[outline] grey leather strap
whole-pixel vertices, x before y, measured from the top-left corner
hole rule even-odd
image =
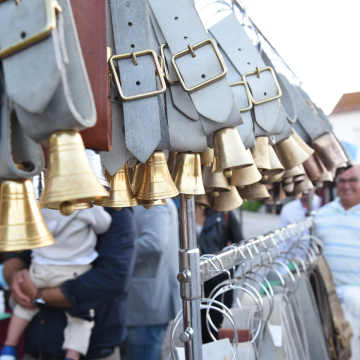
[[[157,22],[165,38],[172,56],[183,50],[186,50],[189,44],[194,45],[209,38],[191,0],[149,0],[153,12]],[[198,113],[211,120],[220,123],[225,123],[232,109],[234,101],[234,97],[226,78],[223,78],[199,90],[189,93]],[[195,51],[195,58],[188,54],[177,59],[176,63],[187,86],[190,87],[200,84],[204,81],[222,73],[222,69],[219,61],[211,45],[207,44]]]
[[[15,113],[11,108],[9,99],[3,98],[0,116],[1,126],[0,131],[0,180],[7,179],[19,179],[28,178],[39,174],[45,165],[43,152],[40,144],[37,143],[26,135],[23,131],[16,117]],[[23,164],[30,161],[34,167],[31,171],[27,171],[17,168],[14,164]]]
[[[37,141],[45,140],[54,132],[59,130],[76,129],[80,130],[92,126],[96,123],[96,113],[94,101],[80,47],[75,24],[69,0],[58,0],[63,12],[57,16],[57,26],[48,38],[25,49],[7,58],[2,61],[7,92],[9,98],[13,100],[19,121],[26,134]],[[0,47],[4,48],[16,42],[22,37],[29,37],[46,26],[45,0],[35,0],[31,1],[21,1],[17,6],[14,0],[0,3]]]
[[[278,123],[278,134],[270,137],[274,139],[273,143],[274,142],[275,144],[287,138],[294,133],[288,121],[284,108],[281,105],[280,109],[280,113]]]
[[[260,69],[266,66],[260,55],[254,46],[234,14],[231,14],[211,27],[209,30],[216,39],[240,75],[256,70],[256,66]],[[277,100],[273,100],[262,104],[254,106],[255,120],[260,129],[255,128],[256,136],[275,134],[277,129],[276,123],[279,115],[279,104]],[[277,89],[274,80],[269,71],[260,72],[260,79],[255,75],[247,77],[247,80],[252,92],[254,98],[258,101],[260,101],[277,95]]]
[[[161,139],[159,104],[156,96],[153,96],[133,101],[124,101],[123,105],[126,143],[127,149],[140,161],[144,163],[157,147]],[[152,40],[152,31],[147,6],[147,2],[144,0],[135,1],[115,0],[110,0],[112,21],[114,33],[114,38],[116,51],[115,54],[132,53],[138,51],[154,48]],[[131,58],[123,59],[118,61],[121,84],[124,94],[128,96],[156,90],[157,86],[155,74],[155,68],[152,56],[146,55],[137,57],[137,66],[134,65]]]

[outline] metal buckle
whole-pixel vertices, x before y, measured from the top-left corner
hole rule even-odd
[[[160,53],[160,57],[161,56],[163,60],[163,64],[164,68],[165,78],[170,85],[175,85],[180,84],[180,81],[178,79],[174,80],[171,79],[169,73],[166,63],[166,59],[165,55],[164,48],[168,48],[168,46],[165,42],[165,44],[162,44],[159,49]]]
[[[0,51],[0,60],[1,60],[21,51],[45,39],[51,35],[53,29],[55,29],[57,24],[56,19],[56,14],[62,11],[60,6],[57,1],[49,0],[45,0],[46,24],[44,28],[38,32],[5,48]],[[27,36],[24,32],[21,36]]]
[[[146,49],[148,50],[144,50],[132,53],[125,53],[117,55],[111,56],[109,60],[110,67],[113,75],[114,80],[118,90],[120,96],[123,101],[131,101],[153,96],[159,95],[165,92],[166,88],[166,84],[163,75],[162,69],[159,63],[156,52],[151,49]],[[129,96],[125,96],[122,90],[119,78],[114,65],[114,60],[129,58],[131,57],[133,61],[134,65],[137,65],[136,57],[139,56],[148,55],[148,54],[152,55],[156,70],[156,74],[159,78],[161,85],[161,89],[139,94]]]
[[[185,91],[191,93],[200,89],[217,81],[226,76],[227,72],[227,69],[220,52],[215,42],[211,39],[206,39],[192,46],[188,44],[188,49],[179,52],[173,56],[171,62],[177,76],[179,80],[181,85]],[[178,67],[175,60],[178,58],[191,53],[192,57],[196,57],[195,50],[207,44],[210,44],[212,47],[216,55],[223,70],[221,74],[217,75],[212,78],[190,88],[187,87],[181,75]]]
[[[253,103],[251,99],[251,93],[248,85],[247,82],[243,81],[239,82],[231,83],[230,86],[232,87],[242,85],[244,86],[246,91],[248,102],[248,106],[245,108],[239,109],[240,112],[244,112],[249,110],[253,107]]]
[[[272,68],[270,67],[265,67],[261,69],[257,68],[256,66],[256,70],[252,72],[247,73],[242,76],[244,82],[247,82],[246,77],[249,76],[253,75],[257,75],[258,78],[260,78],[260,73],[264,71],[270,71],[274,79],[277,89],[278,94],[277,95],[270,98],[259,101],[255,101],[250,91],[250,96],[253,104],[258,105],[274,100],[281,97],[282,96],[282,92],[281,90],[275,74]]]

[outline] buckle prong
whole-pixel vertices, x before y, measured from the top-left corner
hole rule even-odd
[[[260,78],[260,72],[259,67],[256,67],[256,72],[257,78]]]
[[[192,57],[194,57],[192,58],[196,57],[196,55],[193,48],[189,43],[188,45],[187,45]]]
[[[135,66],[137,66],[138,65],[135,53],[131,53],[132,61]]]

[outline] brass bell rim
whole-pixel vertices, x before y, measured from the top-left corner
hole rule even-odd
[[[183,189],[178,193],[186,195],[204,195],[206,193],[205,190],[199,189]]]
[[[215,170],[214,171],[214,167],[212,171],[214,173],[223,173],[225,169],[226,170],[240,170],[251,166],[255,164],[251,163],[247,163],[245,164],[240,165],[232,164],[234,165],[229,164],[225,164],[228,166],[224,166]]]
[[[284,171],[284,169],[282,172],[277,174],[277,175],[270,177],[269,177],[265,180],[264,180],[259,181],[263,184],[268,185],[266,184],[271,184],[281,181]]]
[[[97,201],[93,203],[98,206],[115,208],[118,207],[132,207],[138,205],[136,198],[135,198],[129,202],[116,201],[108,200],[105,199],[101,201]]]
[[[11,238],[11,244],[8,244],[8,241],[4,240],[0,240],[0,252],[6,252],[13,251],[11,252],[40,248],[52,245],[55,241],[52,235],[50,235],[29,237],[23,238]],[[0,231],[0,238],[3,239],[3,231]]]
[[[166,204],[166,203],[165,199],[151,200],[143,200],[137,199],[137,205],[156,206],[161,206]]]
[[[166,199],[175,197],[179,195],[179,191],[178,190],[176,191],[172,191],[171,193],[167,192],[160,193],[156,193],[156,195],[137,194],[136,195],[136,199],[139,200],[146,200],[150,201],[159,200],[164,200]]]
[[[231,190],[229,185],[229,188],[215,187],[204,187],[205,191],[205,193],[210,193],[214,191],[215,190],[219,192],[229,192]]]
[[[82,201],[74,204],[75,206],[75,210],[81,210],[88,209],[93,207],[93,202],[91,201]]]
[[[270,178],[276,176],[280,174],[282,174],[286,171],[282,168],[277,168],[279,169],[273,169],[265,170],[262,172],[262,176],[263,175],[269,176],[267,177]]]

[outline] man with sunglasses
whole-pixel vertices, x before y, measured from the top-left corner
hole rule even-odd
[[[321,239],[324,244],[323,253],[331,270],[335,286],[341,302],[346,320],[349,321],[354,335],[351,342],[351,347],[353,356],[352,359],[356,359],[360,351],[360,304],[359,300],[360,296],[360,165],[355,165],[339,175],[336,181],[338,196],[334,201],[321,208],[316,215],[316,235]]]

